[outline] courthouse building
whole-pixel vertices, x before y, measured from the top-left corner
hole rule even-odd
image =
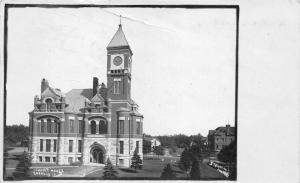
[[[66,93],[62,93],[59,89],[52,87],[46,79],[42,79],[41,84],[41,95],[34,96],[34,110],[29,112],[30,120],[30,137],[29,148],[32,158],[32,163],[49,163],[61,165],[66,165],[75,162],[81,162],[84,164],[104,164],[109,158],[114,165],[128,167],[131,163],[131,159],[135,150],[142,156],[143,120],[143,116],[138,111],[138,105],[131,98],[131,85],[132,51],[126,39],[121,24],[107,47],[107,84],[97,82],[99,81],[95,76],[91,82],[92,88],[86,89],[73,89]]]

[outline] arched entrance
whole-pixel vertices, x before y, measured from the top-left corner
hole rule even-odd
[[[91,148],[90,155],[90,163],[95,163],[104,164],[105,153],[101,147],[99,146],[95,146]]]

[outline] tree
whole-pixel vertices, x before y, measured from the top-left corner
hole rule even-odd
[[[172,180],[176,179],[176,174],[172,169],[170,164],[168,163],[165,168],[164,168],[160,178],[166,180]]]
[[[141,169],[142,167],[142,161],[140,156],[138,155],[137,150],[136,148],[133,156],[131,160],[131,167],[135,169],[135,172],[137,168]]]
[[[29,177],[30,175],[31,159],[30,155],[27,152],[23,151],[25,152],[21,155],[20,156],[20,160],[18,164],[14,173],[13,174],[13,178],[19,180],[17,179],[22,180],[23,180]]]
[[[9,157],[7,147],[5,147],[4,150],[3,159],[4,157],[4,165],[3,172],[4,176],[6,176],[6,172],[5,174],[6,171],[6,168],[5,168],[7,164],[7,160],[9,159],[8,155]]]
[[[236,141],[232,141],[229,145],[223,148],[218,155],[218,160],[224,162],[228,164],[230,175],[229,173],[229,178],[235,180],[236,178],[236,164],[237,146]]]
[[[7,145],[14,146],[18,143],[22,144],[22,141],[24,145],[25,144],[24,141],[28,141],[29,132],[29,128],[28,126],[20,125],[14,125],[10,126],[6,126],[5,129],[5,144]]]
[[[4,149],[3,159],[4,157],[4,165],[8,164],[7,163],[8,157],[8,151],[6,147]]]
[[[143,153],[146,154],[151,152],[151,142],[146,140],[143,140]]]
[[[109,158],[108,157],[106,164],[104,168],[103,176],[101,176],[105,179],[116,179],[117,177],[118,172],[115,170],[114,169]]]
[[[218,155],[218,160],[219,160],[226,163],[232,163],[236,162],[236,141],[232,141],[229,145],[223,148]]]
[[[186,173],[188,177],[188,171],[190,170],[191,164],[191,159],[192,155],[191,154],[186,147],[185,149],[182,153],[180,158],[179,167],[182,170],[186,172]]]
[[[190,172],[190,176],[192,180],[199,180],[200,178],[200,174],[199,161],[197,157],[196,156],[193,158],[192,167]]]
[[[158,155],[159,158],[159,155],[164,155],[164,148],[161,146],[155,146],[153,150],[153,152],[157,155]]]
[[[190,152],[194,155],[192,156],[197,156],[200,160],[201,158],[201,146],[198,144],[193,144],[190,149]]]
[[[32,159],[30,154],[29,153],[24,151],[24,174],[27,176],[29,176],[30,170],[30,168],[32,164],[31,163],[31,159]]]

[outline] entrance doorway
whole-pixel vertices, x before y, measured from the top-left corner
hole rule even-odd
[[[96,163],[103,164],[104,162],[104,155],[103,150],[99,147],[95,146],[97,147],[94,147],[91,149],[90,160],[91,163]]]

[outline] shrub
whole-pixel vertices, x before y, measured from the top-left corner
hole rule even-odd
[[[161,179],[168,180],[172,180],[176,179],[176,174],[172,169],[170,164],[168,163],[164,169],[163,170],[163,171],[161,175]]]
[[[135,169],[136,171],[137,168],[141,169],[142,167],[142,161],[140,156],[138,155],[137,150],[138,149],[136,149],[133,156],[131,160],[131,167]]]
[[[106,164],[104,168],[103,177],[105,179],[116,179],[117,177],[118,172],[115,170],[114,169],[109,158],[108,157]]]

